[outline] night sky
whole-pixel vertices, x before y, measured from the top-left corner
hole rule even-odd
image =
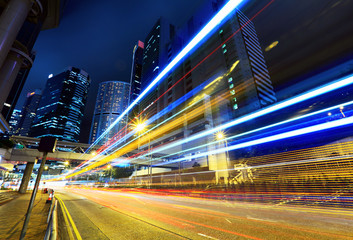
[[[130,76],[133,47],[138,40],[143,40],[160,16],[165,17],[177,26],[184,24],[195,10],[203,1],[199,0],[175,0],[171,1],[159,0],[133,0],[125,1],[107,0],[103,1],[89,0],[80,1],[76,0],[71,0],[66,7],[58,28],[42,31],[39,36],[34,47],[37,55],[16,108],[21,109],[24,103],[26,93],[35,89],[44,89],[49,74],[58,74],[68,66],[81,68],[88,72],[92,80],[82,128],[80,141],[87,142],[88,140],[94,105],[99,83],[105,81],[113,80],[130,81]]]
[[[133,0],[127,1],[107,0],[103,1],[89,0],[82,1],[71,0],[65,10],[64,15],[58,28],[40,32],[34,49],[38,53],[17,106],[18,110],[22,107],[26,93],[37,88],[43,89],[49,73],[57,74],[70,65],[81,68],[88,72],[92,80],[80,138],[80,142],[87,142],[99,83],[111,80],[129,81],[130,76],[133,47],[138,40],[143,40],[160,16],[166,17],[176,26],[182,26],[204,0],[143,0]],[[253,20],[276,93],[283,89],[286,89],[308,76],[338,64],[342,61],[353,56],[353,16],[351,12],[351,1],[322,0],[318,1],[297,0],[293,1],[250,0],[241,10],[250,18],[263,8],[268,2],[272,3]],[[279,41],[278,45],[270,51],[263,50],[274,41]],[[277,96],[283,99],[287,96]]]

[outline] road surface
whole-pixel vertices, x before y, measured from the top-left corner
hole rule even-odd
[[[290,206],[282,206],[265,204],[223,201],[171,196],[163,196],[130,190],[116,190],[114,191],[75,188],[55,191],[57,195],[61,198],[69,211],[80,235],[84,239],[205,239],[283,239],[287,240],[294,239],[353,239],[353,212],[349,210]]]

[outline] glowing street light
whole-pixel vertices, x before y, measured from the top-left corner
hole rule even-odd
[[[138,123],[135,128],[137,132],[142,132],[146,127],[146,126],[145,122],[141,122],[143,123]]]
[[[108,171],[109,169],[110,171],[109,182],[111,182],[112,172],[112,167],[109,163],[107,166]]]
[[[69,161],[65,161],[64,164],[66,166],[70,165],[69,164]]]
[[[225,136],[223,132],[218,132],[216,135],[217,140],[221,140],[225,138]]]

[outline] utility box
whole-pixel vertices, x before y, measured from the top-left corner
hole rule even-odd
[[[42,137],[39,144],[38,151],[43,152],[54,153],[55,151],[57,140],[55,137]]]

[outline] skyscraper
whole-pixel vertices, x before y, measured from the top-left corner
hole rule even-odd
[[[41,100],[37,109],[36,116],[30,132],[30,136],[35,137],[40,137],[51,136],[56,137],[60,140],[78,142],[80,131],[80,127],[82,120],[88,91],[90,83],[90,77],[84,70],[73,67],[68,67],[68,69],[61,73],[50,77],[47,81]]]
[[[133,51],[132,66],[130,84],[130,89],[131,87],[130,94],[130,98],[129,103],[133,102],[139,95],[141,91],[141,84],[142,66],[144,43],[138,40],[138,44],[134,47]]]
[[[241,116],[255,111],[276,101],[275,95],[254,25],[241,11],[235,10],[218,28],[207,36],[197,49],[187,55],[180,64],[173,69],[145,98],[141,110],[145,110],[145,115],[149,119],[158,113],[165,112],[164,116],[158,117],[157,124],[174,116],[178,117],[182,111],[182,120],[169,131],[152,141],[151,145],[156,146],[174,141],[181,138],[186,138],[203,131],[206,131],[219,125]],[[161,49],[166,57],[163,63],[169,63],[169,56],[173,56],[175,51],[186,45],[221,7],[223,1],[209,0],[199,11],[193,15],[187,23],[175,33],[175,37],[168,43],[164,45],[148,47],[148,41],[145,49]],[[188,142],[187,144],[175,146],[170,152],[165,152],[161,154],[173,154],[173,152],[183,152],[183,156],[189,156],[191,160],[183,163],[186,168],[196,166],[206,167],[217,172],[217,179],[221,182],[227,181],[229,176],[227,172],[218,172],[222,169],[228,169],[228,157],[223,154],[213,155],[195,159],[191,157],[196,153],[188,149],[201,146],[198,151],[203,152],[211,151],[218,146],[211,144],[215,139],[214,135],[209,136]],[[155,71],[164,69],[153,59],[159,56],[156,51],[155,55],[150,54],[153,60],[145,61],[149,56],[144,54],[143,74],[142,79],[144,84],[145,72],[150,76]],[[153,43],[153,38],[149,36],[156,31],[159,25],[157,24],[146,39]],[[227,130],[229,134],[240,130],[235,128]],[[195,104],[193,108],[185,110],[190,104]],[[191,115],[196,107],[198,111]],[[146,150],[147,146],[142,146]]]
[[[100,83],[96,101],[96,104],[91,128],[90,139],[90,144],[97,140],[102,133],[113,123],[128,106],[129,96],[130,84],[125,82],[119,81],[108,81]],[[127,122],[127,118],[125,116],[119,123],[115,125],[113,129],[99,141],[99,144],[103,144],[110,139],[114,137],[118,139],[122,135]]]
[[[22,116],[17,126],[17,134],[23,136],[28,136],[31,126],[36,115],[36,111],[41,98],[42,92],[41,90],[36,90],[27,94],[27,97],[21,113]]]
[[[20,120],[22,116],[21,114],[21,110],[15,109],[14,110],[12,114],[9,122],[10,128],[9,135],[16,135],[18,131],[17,132],[17,127]]]
[[[143,54],[142,74],[141,81],[141,90],[143,91],[148,85],[168,63],[170,59],[170,44],[175,35],[175,29],[174,25],[170,24],[165,18],[159,18],[147,36],[145,40],[145,46]],[[144,109],[160,94],[158,89],[154,89],[148,96],[141,100],[140,107],[140,112]],[[159,110],[156,105],[152,105],[150,109],[150,114],[156,114]]]
[[[133,51],[132,66],[131,70],[130,87],[130,93],[128,106],[131,103],[140,95],[141,91],[141,85],[142,69],[143,57],[144,43],[140,41],[139,40],[136,46],[135,44]],[[137,104],[128,114],[128,119],[131,120],[138,114],[139,110],[139,104]]]

